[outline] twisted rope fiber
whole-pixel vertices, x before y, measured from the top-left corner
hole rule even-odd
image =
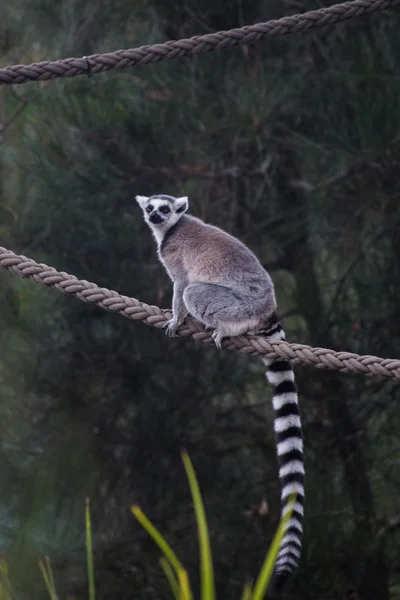
[[[9,84],[21,84],[27,81],[42,80],[96,73],[113,69],[120,69],[163,60],[168,60],[211,51],[212,50],[229,48],[238,45],[246,45],[268,38],[282,36],[332,24],[374,13],[400,4],[400,0],[354,0],[324,8],[244,27],[158,44],[150,45],[103,54],[97,54],[81,58],[73,58],[35,63],[28,65],[13,65],[0,69],[0,85]]]
[[[0,246],[0,269],[8,270],[21,278],[30,278],[43,285],[51,287],[64,294],[73,296],[84,302],[97,305],[105,310],[116,312],[129,319],[139,320],[160,329],[171,316],[171,310],[163,310],[156,306],[148,305],[136,299],[121,295],[114,291],[99,287],[95,284],[57,270],[44,264],[40,264],[22,255],[18,255]],[[338,352],[323,348],[315,348],[300,344],[292,344],[276,340],[269,340],[261,336],[239,336],[223,340],[223,349],[236,350],[254,356],[258,355],[270,358],[283,358],[298,364],[312,365],[317,368],[334,369],[344,372],[356,373],[400,379],[400,359],[385,359],[373,356],[362,356],[346,352]],[[204,343],[213,344],[210,332],[206,331],[203,325],[191,318],[187,318],[176,334],[183,337],[191,337]]]

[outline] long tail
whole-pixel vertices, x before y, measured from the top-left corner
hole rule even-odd
[[[297,568],[301,553],[303,532],[304,502],[304,462],[302,432],[297,390],[294,380],[294,373],[290,362],[285,360],[263,359],[267,367],[266,376],[273,389],[274,426],[279,466],[279,474],[281,489],[282,517],[290,508],[289,498],[295,491],[296,499],[292,515],[287,524],[275,565],[275,574],[273,582],[273,590],[277,591],[283,587],[292,572]],[[285,339],[285,335],[278,318],[275,314],[268,324],[267,328],[260,332],[263,336],[274,339]]]

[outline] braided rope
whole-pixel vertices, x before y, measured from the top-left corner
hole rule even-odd
[[[121,295],[114,291],[99,287],[95,284],[63,272],[59,272],[53,268],[0,247],[0,269],[8,270],[21,278],[30,278],[43,285],[48,286],[66,295],[73,296],[84,302],[96,305],[106,310],[118,313],[127,318],[141,321],[161,329],[171,316],[171,310],[163,310],[156,306],[146,304],[136,299]],[[223,349],[236,350],[254,356],[264,356],[268,358],[283,358],[298,364],[310,365],[318,368],[400,379],[400,359],[385,359],[374,356],[362,356],[352,353],[335,351],[328,349],[267,339],[263,337],[249,335],[223,339]],[[213,343],[210,332],[206,331],[203,325],[191,318],[186,318],[176,334],[182,337],[190,337],[207,344]]]
[[[0,69],[0,85],[9,84],[21,84],[27,81],[42,80],[96,73],[113,69],[121,69],[163,60],[168,60],[230,47],[249,44],[268,38],[282,36],[332,24],[374,13],[400,4],[400,0],[353,0],[328,7],[249,26],[173,41],[103,54],[97,54],[81,58],[73,58],[35,63],[28,65],[13,65]]]

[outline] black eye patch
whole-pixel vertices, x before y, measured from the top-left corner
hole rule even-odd
[[[164,214],[168,214],[170,212],[170,208],[167,206],[161,206],[159,210],[159,212],[163,213]]]
[[[147,205],[146,212],[148,213],[152,212],[153,208],[152,204],[151,206],[150,204],[148,207]]]

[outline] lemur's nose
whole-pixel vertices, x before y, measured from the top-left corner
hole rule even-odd
[[[149,219],[152,223],[157,224],[161,223],[163,220],[161,216],[156,212],[152,212],[154,213],[151,213]]]

